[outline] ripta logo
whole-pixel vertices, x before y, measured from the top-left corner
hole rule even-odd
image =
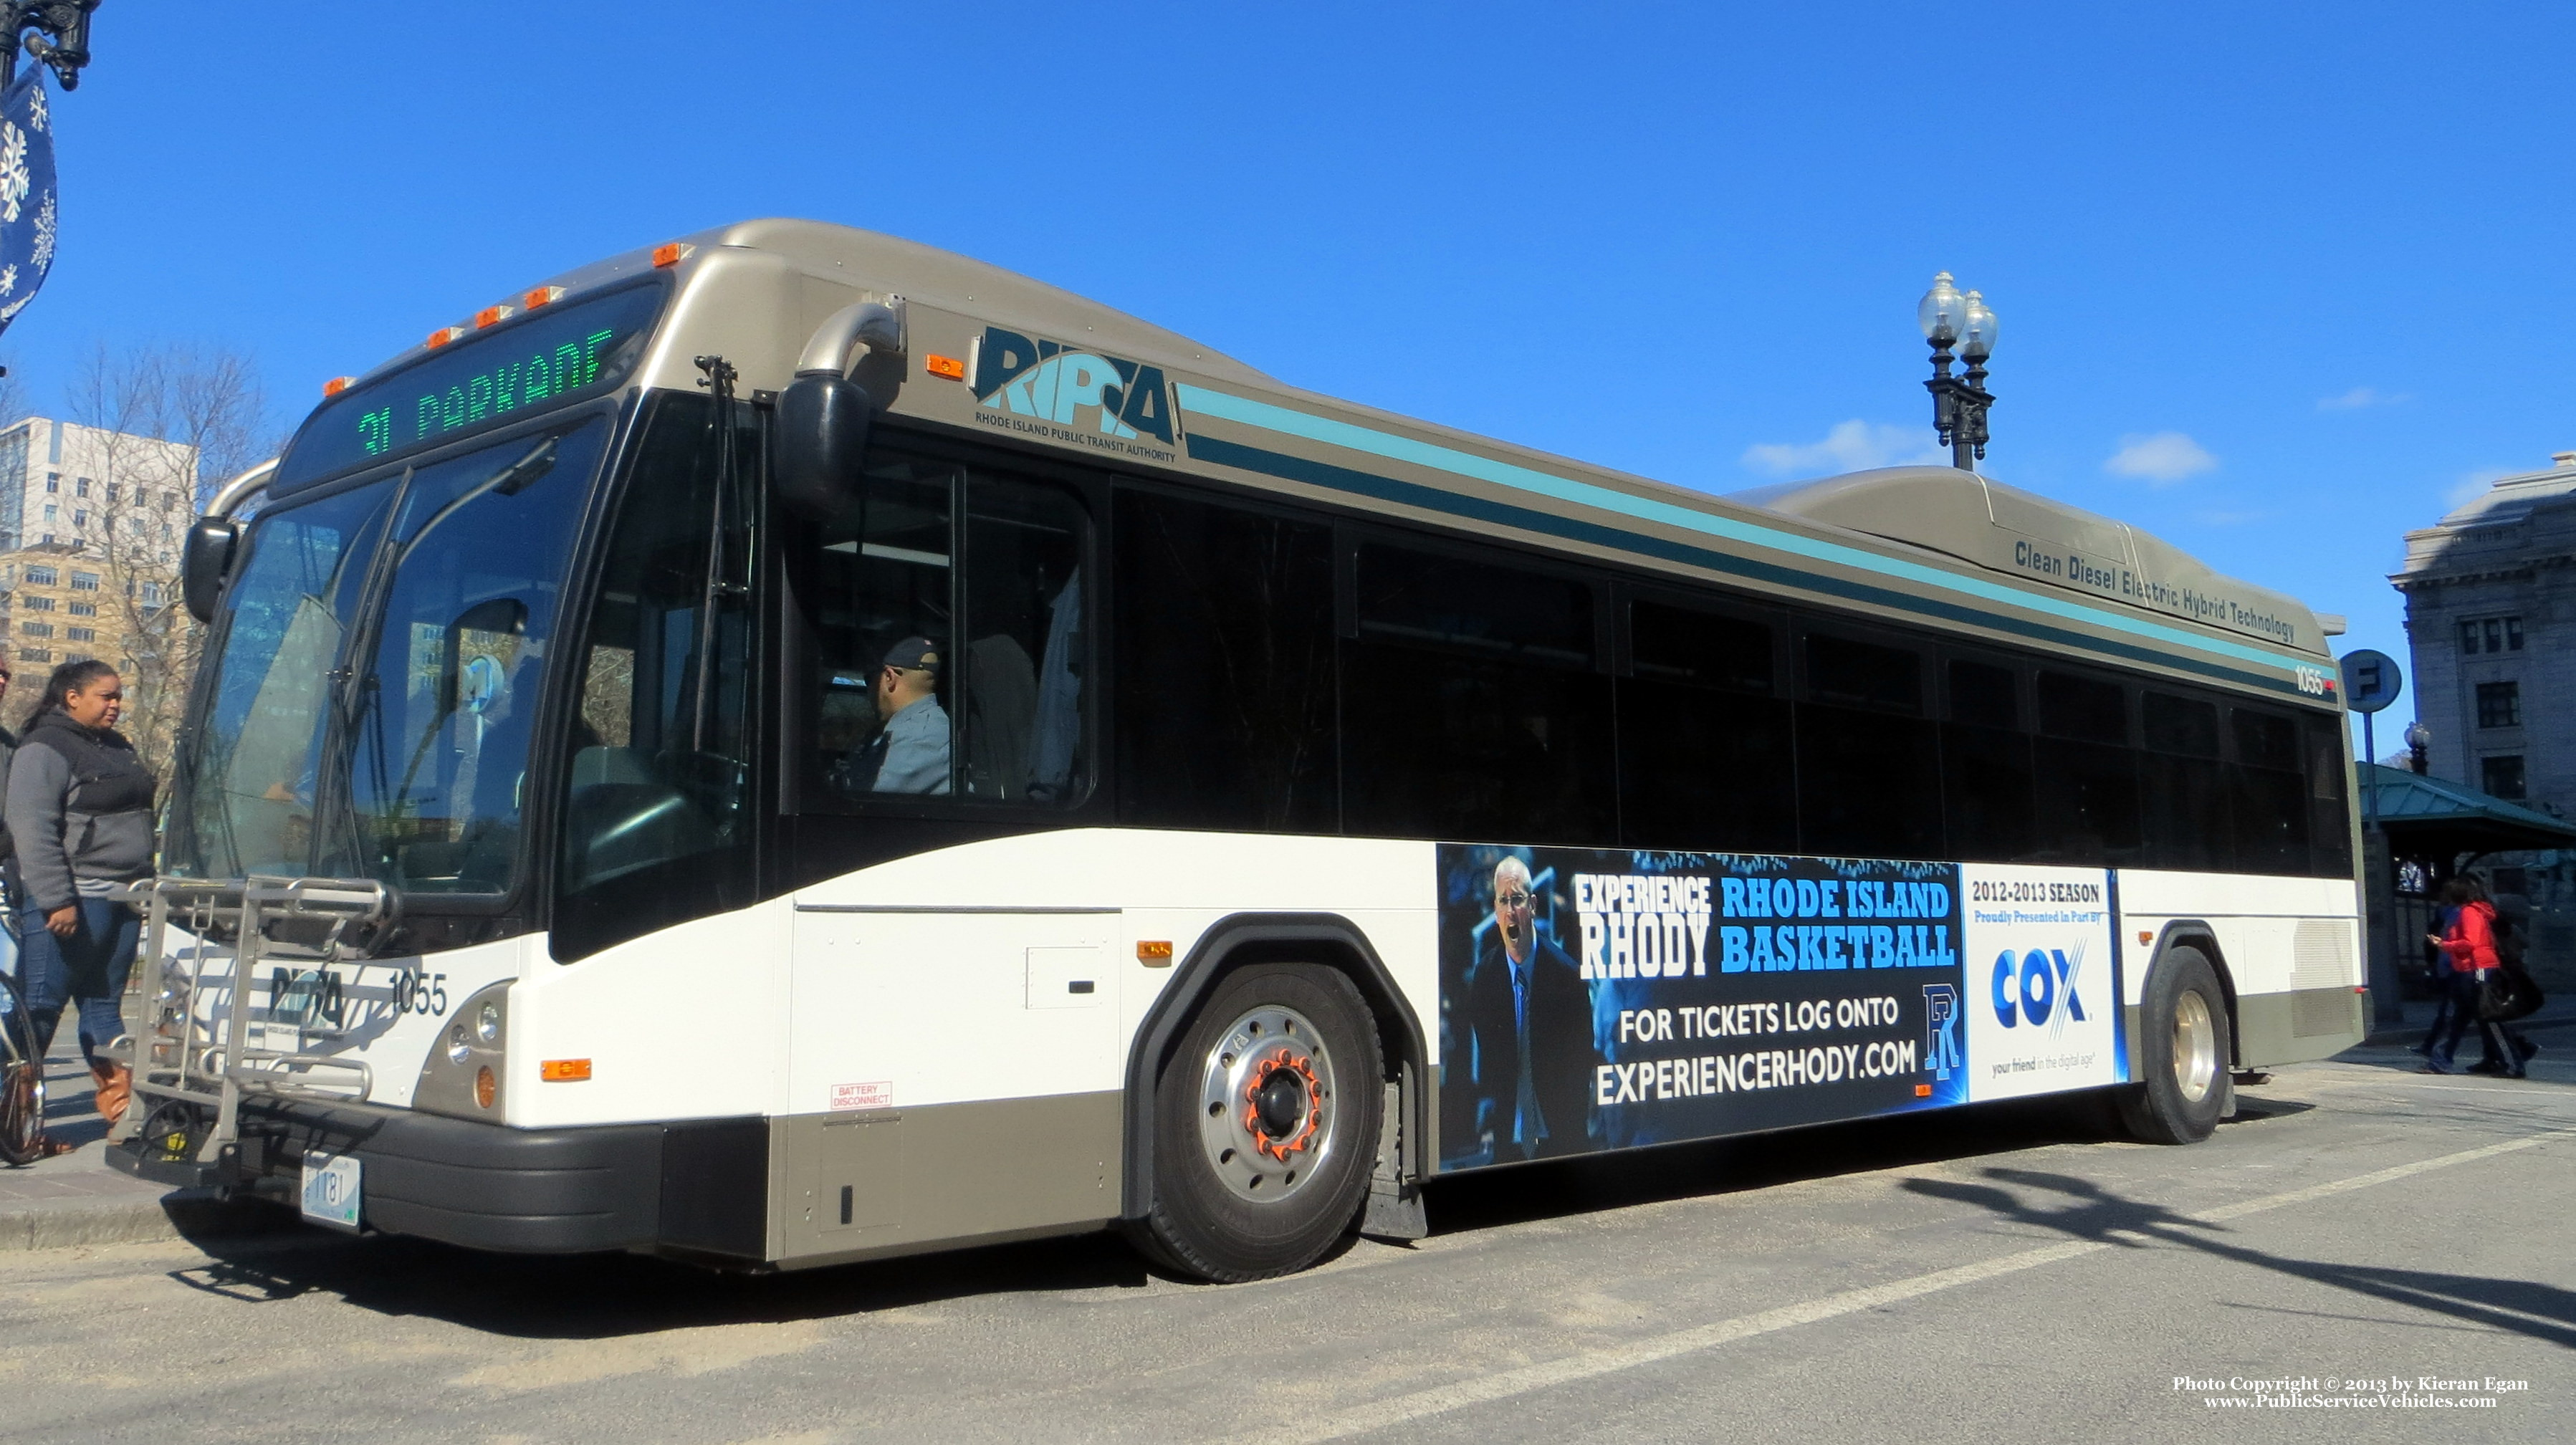
[[[1134,439],[1143,433],[1171,445],[1173,436],[1164,376],[1157,367],[991,327],[976,341],[971,386],[979,407],[1068,426],[1086,425],[1107,438]]]

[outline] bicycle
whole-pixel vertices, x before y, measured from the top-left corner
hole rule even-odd
[[[15,980],[0,971],[0,1163],[16,1166],[31,1163],[44,1155],[47,1142],[44,1127],[46,1096],[42,1051],[37,1047],[34,1023]]]

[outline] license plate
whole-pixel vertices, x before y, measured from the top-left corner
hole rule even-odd
[[[303,1157],[301,1179],[301,1214],[316,1222],[353,1231],[359,1229],[361,1213],[361,1161],[353,1156],[308,1152]]]

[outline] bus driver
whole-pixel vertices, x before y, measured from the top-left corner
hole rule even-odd
[[[868,751],[873,755],[873,780],[870,792],[942,795],[950,793],[951,731],[948,717],[934,693],[942,658],[930,639],[915,636],[900,641],[885,655],[873,696],[884,727]]]

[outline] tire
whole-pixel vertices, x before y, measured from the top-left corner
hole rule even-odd
[[[1383,1070],[1374,1019],[1350,978],[1334,969],[1308,965],[1253,964],[1226,976],[1203,1002],[1156,1082],[1151,1207],[1129,1234],[1143,1251],[1175,1272],[1230,1284],[1292,1273],[1316,1262],[1352,1227],[1367,1194],[1383,1102]]]
[[[2117,1093],[2118,1113],[2128,1134],[2142,1142],[2185,1145],[2208,1137],[2226,1110],[2231,1083],[2232,1038],[2224,995],[2213,966],[2197,948],[2177,946],[2166,949],[2151,970],[2143,992],[2137,1053],[2143,1080]]]
[[[42,1060],[35,1053],[33,1025],[13,984],[0,977],[0,1162],[13,1166],[31,1163],[43,1154],[46,1099]]]

